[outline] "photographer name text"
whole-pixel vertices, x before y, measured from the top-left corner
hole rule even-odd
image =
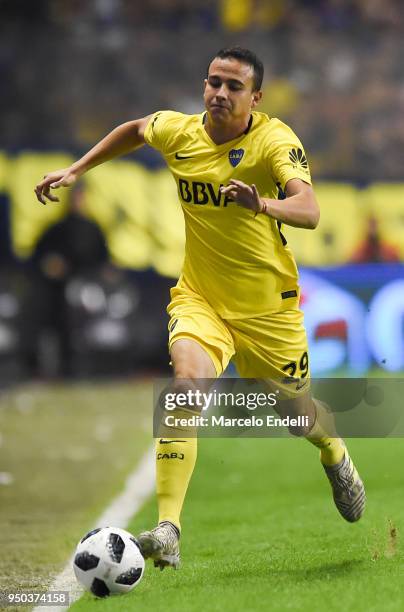
[[[164,425],[168,427],[220,427],[224,428],[241,427],[309,427],[309,417],[305,415],[300,415],[296,417],[277,417],[273,415],[267,415],[264,417],[259,417],[254,415],[246,417],[234,417],[230,418],[222,415],[217,416],[213,415],[206,416],[194,415],[187,417],[176,417],[172,414],[164,416]]]

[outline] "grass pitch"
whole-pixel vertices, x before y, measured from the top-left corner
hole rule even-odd
[[[150,442],[150,407],[152,403],[150,386],[145,384],[115,383],[94,386],[90,384],[64,385],[49,387],[44,385],[28,386],[1,394],[0,406],[0,590],[16,590],[45,589],[53,576],[60,571],[73,551],[82,533],[89,529],[113,497],[122,490],[126,477],[134,468]]]
[[[256,612],[265,609],[277,611],[292,610],[310,611],[331,610],[367,611],[404,609],[404,567],[401,537],[404,526],[403,485],[402,469],[404,450],[401,440],[352,440],[349,446],[367,486],[369,507],[359,524],[347,524],[338,514],[332,501],[329,486],[318,460],[317,451],[303,440],[251,440],[203,440],[200,444],[200,454],[183,515],[182,567],[177,573],[169,568],[160,573],[148,561],[144,580],[132,594],[97,602],[88,593],[71,608],[74,612],[150,610],[169,612],[201,612],[207,609],[211,611]],[[155,505],[152,501],[135,519],[129,527],[135,533],[156,523]]]
[[[158,571],[148,562],[143,580],[132,593],[99,601],[87,593],[70,608],[75,612],[122,612],[131,611],[193,612],[212,611],[229,612],[346,610],[351,611],[404,610],[404,567],[402,535],[404,529],[403,478],[404,446],[401,439],[350,440],[348,446],[367,487],[368,505],[364,518],[357,524],[348,524],[339,516],[332,501],[329,485],[319,463],[317,450],[302,439],[206,439],[199,442],[199,458],[183,512],[182,565],[180,571]],[[23,389],[7,395],[0,404],[0,418],[2,470],[14,476],[13,483],[0,486],[1,555],[0,564],[1,588],[44,588],[63,566],[81,536],[123,486],[124,480],[150,442],[150,390],[147,385],[116,384],[112,385]],[[135,533],[155,525],[157,516],[155,503],[152,499],[128,526]]]

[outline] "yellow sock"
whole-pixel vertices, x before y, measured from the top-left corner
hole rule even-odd
[[[323,464],[328,466],[337,464],[343,459],[345,452],[345,446],[343,440],[336,435],[333,417],[325,408],[323,404],[317,400],[313,400],[316,407],[317,417],[313,426],[306,438],[308,441],[320,449],[320,459]],[[333,433],[335,435],[329,435]]]
[[[165,434],[169,433],[169,437],[164,436],[156,440],[156,485],[159,513],[159,522],[170,521],[181,531],[180,515],[188,486],[195,466],[197,455],[197,437],[187,438],[191,429],[195,435],[195,428],[182,427],[177,429],[170,427],[169,431],[165,430]],[[174,413],[178,417],[178,410]]]

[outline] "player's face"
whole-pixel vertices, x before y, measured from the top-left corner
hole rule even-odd
[[[204,100],[205,106],[213,121],[217,123],[227,123],[248,118],[252,108],[254,108],[261,98],[262,93],[254,90],[254,74],[253,67],[245,63],[232,58],[221,59],[216,57],[209,66],[208,77],[205,81]]]

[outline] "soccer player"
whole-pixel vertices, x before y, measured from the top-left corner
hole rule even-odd
[[[174,386],[220,376],[232,357],[241,377],[280,380],[287,376],[297,379],[293,401],[287,402],[289,413],[308,415],[310,426],[291,429],[292,433],[302,436],[319,449],[321,463],[331,484],[334,500],[339,512],[347,521],[354,522],[361,518],[365,505],[364,486],[350,458],[343,440],[326,432],[318,416],[322,405],[310,397],[308,351],[302,313],[299,308],[299,292],[297,267],[282,231],[282,224],[313,230],[319,221],[319,209],[313,192],[308,164],[302,145],[292,130],[280,121],[254,110],[262,96],[263,65],[252,51],[236,47],[219,51],[210,63],[204,85],[205,112],[193,116],[165,110],[120,125],[70,167],[47,174],[35,189],[39,202],[58,201],[51,190],[72,185],[83,173],[106,161],[129,152],[146,143],[161,151],[176,182],[186,225],[186,249],[182,275],[171,292],[169,334],[169,347],[174,373]],[[184,430],[173,428],[172,436],[156,440],[157,492],[159,511],[159,526],[138,536],[142,552],[161,568],[167,565],[177,567],[179,563],[180,513],[197,456],[197,439],[184,435]]]

